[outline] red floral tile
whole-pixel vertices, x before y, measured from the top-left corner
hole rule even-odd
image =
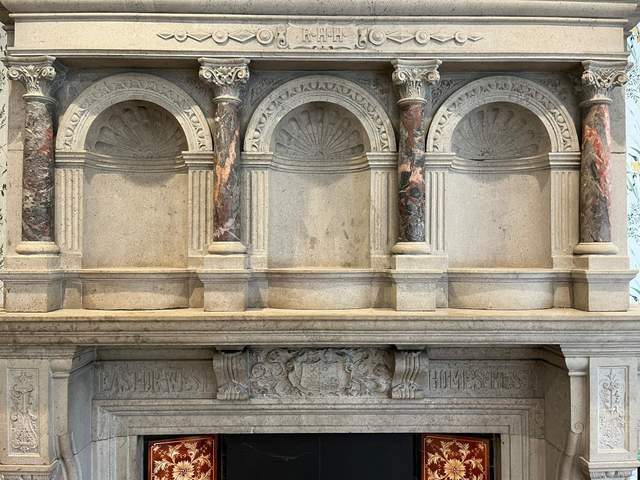
[[[186,437],[149,443],[149,472],[148,480],[217,480],[217,438],[213,436],[205,436],[201,437]]]
[[[422,438],[422,480],[489,480],[489,441],[485,439],[452,436],[428,435],[424,434]]]

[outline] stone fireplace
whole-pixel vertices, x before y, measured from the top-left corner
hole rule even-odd
[[[425,468],[425,438],[481,439],[491,445],[491,465],[482,480],[530,480],[627,479],[638,466],[638,357],[640,353],[640,316],[629,304],[628,283],[633,276],[626,255],[624,31],[639,4],[631,0],[570,3],[546,1],[383,1],[205,2],[198,0],[125,2],[1,0],[10,40],[5,62],[10,83],[9,103],[7,256],[0,277],[5,286],[5,311],[0,316],[0,480],[157,480],[149,466],[150,442],[202,436],[225,441],[225,435],[341,435],[408,435],[421,480],[440,479]],[[223,459],[218,478],[227,480]]]

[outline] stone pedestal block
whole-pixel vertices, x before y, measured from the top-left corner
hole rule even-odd
[[[7,257],[6,262],[7,270],[1,272],[0,278],[5,284],[5,309],[9,312],[48,312],[62,308],[63,292],[63,277],[62,272],[58,270],[60,266],[60,257],[56,255],[17,255]]]
[[[438,280],[441,276],[440,272],[432,270],[401,270],[392,272],[392,276],[395,288],[394,295],[394,305],[396,310],[401,311],[432,311],[436,309],[436,289]]]
[[[204,311],[243,311],[247,308],[248,300],[248,283],[250,275],[247,269],[248,259],[247,254],[209,254],[204,259],[204,269],[198,273],[204,287]]]
[[[636,272],[628,270],[628,257],[609,255],[584,255],[575,259],[575,268],[572,272],[574,308],[586,311],[625,311],[629,309],[629,299],[628,288],[630,280],[634,277]]]

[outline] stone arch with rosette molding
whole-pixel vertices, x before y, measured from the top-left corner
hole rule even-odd
[[[510,102],[521,106],[529,110],[539,118],[548,134],[551,144],[551,153],[579,152],[580,146],[574,123],[567,109],[557,97],[544,87],[530,80],[513,76],[491,76],[471,82],[458,90],[443,103],[434,116],[427,137],[427,152],[442,153],[454,153],[453,140],[455,130],[462,119],[476,108],[487,104],[499,102]]]
[[[260,152],[265,153],[274,151],[274,134],[279,123],[290,111],[304,104],[314,102],[328,102],[342,106],[356,116],[362,124],[369,140],[371,152],[396,152],[395,136],[391,122],[383,107],[364,89],[353,82],[337,77],[325,75],[313,75],[299,78],[287,82],[274,90],[259,104],[252,116],[245,133],[244,150],[248,152]]]
[[[209,152],[213,150],[211,134],[203,112],[186,92],[168,80],[150,74],[126,73],[107,77],[93,84],[83,91],[68,107],[61,121],[57,137],[56,150],[60,152],[77,152],[86,150],[86,139],[92,124],[98,115],[113,105],[131,100],[140,100],[153,103],[165,109],[175,117],[184,132],[189,152]]]

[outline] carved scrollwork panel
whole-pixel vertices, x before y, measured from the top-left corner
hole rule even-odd
[[[9,368],[7,374],[7,392],[9,409],[8,413],[9,427],[9,454],[19,456],[38,455],[40,451],[40,433],[38,403],[39,399],[39,371],[35,368]]]

